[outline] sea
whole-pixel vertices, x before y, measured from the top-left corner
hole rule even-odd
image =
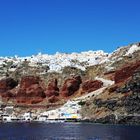
[[[136,125],[107,125],[88,123],[38,123],[36,122],[32,123],[26,122],[28,123],[0,123],[0,140],[140,140],[140,126]]]

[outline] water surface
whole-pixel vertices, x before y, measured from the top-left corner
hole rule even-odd
[[[140,126],[133,126],[113,125],[104,125],[85,123],[53,123],[55,124],[49,123],[51,124],[43,123],[0,123],[0,140],[140,140]]]

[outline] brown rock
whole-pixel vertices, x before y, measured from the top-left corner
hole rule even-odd
[[[22,104],[35,104],[39,103],[43,101],[43,98],[37,97],[33,97],[30,99],[27,97],[21,97],[17,98],[17,103]]]
[[[130,77],[132,76],[136,69],[138,69],[140,66],[140,62],[135,62],[137,63],[131,64],[129,65],[124,67],[119,70],[118,69],[115,73],[114,79],[116,84],[117,83],[124,82],[126,80]]]
[[[108,93],[114,92],[119,88],[116,84],[115,86],[110,87],[108,91],[110,92]]]
[[[52,96],[47,100],[51,103],[55,103],[59,101],[58,97],[54,96]]]
[[[37,103],[41,102],[46,97],[45,93],[40,84],[41,82],[40,78],[38,77],[29,76],[27,77],[28,76],[24,77],[21,79],[20,88],[17,93],[16,98],[18,103],[34,104]]]
[[[3,100],[6,101],[11,100],[9,99],[14,99],[15,97],[15,96],[12,92],[8,91],[2,94],[2,96]]]
[[[32,98],[32,101],[31,99],[30,104],[35,104],[39,103],[43,101],[43,98],[38,98],[40,97],[36,98],[38,97],[34,98]]]
[[[0,80],[0,92],[5,92],[14,88],[18,85],[18,82],[11,78],[7,78]]]
[[[45,92],[46,96],[48,97],[55,96],[59,96],[59,89],[57,85],[57,79],[55,79],[53,80],[49,83],[47,88]]]
[[[47,97],[55,96],[59,96],[59,92],[54,90],[46,90],[45,93]]]
[[[20,87],[21,89],[25,89],[29,87],[34,84],[39,84],[40,80],[41,79],[37,76],[25,76],[21,78]]]
[[[71,78],[70,78],[65,81],[63,87],[62,85],[61,94],[62,96],[67,97],[72,95],[79,89],[80,85],[82,82],[81,77],[79,76],[75,76]]]
[[[98,80],[87,80],[89,81],[85,81],[82,85],[82,93],[89,92],[87,93],[97,90],[103,86],[103,82]]]
[[[55,80],[51,80],[48,85],[48,88],[46,89],[50,90],[54,90],[59,91],[59,89],[57,85],[58,81],[57,83],[57,79],[53,79]]]

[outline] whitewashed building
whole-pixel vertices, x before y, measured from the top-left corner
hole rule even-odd
[[[12,106],[6,106],[4,109],[4,113],[8,115],[11,115],[13,113],[14,109],[14,107]]]
[[[25,121],[32,121],[32,117],[31,112],[26,112],[28,113],[24,113],[22,116],[22,120]]]
[[[81,108],[77,101],[69,101],[61,107],[57,109],[44,112],[39,116],[39,120],[41,121],[42,119],[44,122],[45,118],[47,120],[60,120],[75,119],[81,119],[81,115],[80,115],[79,111]]]

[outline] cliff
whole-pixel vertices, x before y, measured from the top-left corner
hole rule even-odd
[[[119,48],[114,52],[109,54],[102,51],[92,51],[79,53],[66,54],[56,53],[55,55],[39,54],[35,56],[27,57],[23,58],[17,57],[7,57],[5,58],[1,57],[0,62],[0,97],[3,104],[10,104],[18,106],[39,105],[46,106],[51,109],[55,105],[57,107],[64,104],[67,100],[73,100],[79,97],[79,102],[82,108],[80,111],[84,120],[92,120],[93,122],[112,123],[139,123],[139,118],[140,108],[139,104],[140,98],[139,93],[140,95],[140,43],[131,44],[131,45]],[[90,98],[83,99],[85,95]],[[95,92],[102,89],[101,92]],[[31,110],[35,110],[32,107]],[[93,93],[91,97],[91,93]]]

